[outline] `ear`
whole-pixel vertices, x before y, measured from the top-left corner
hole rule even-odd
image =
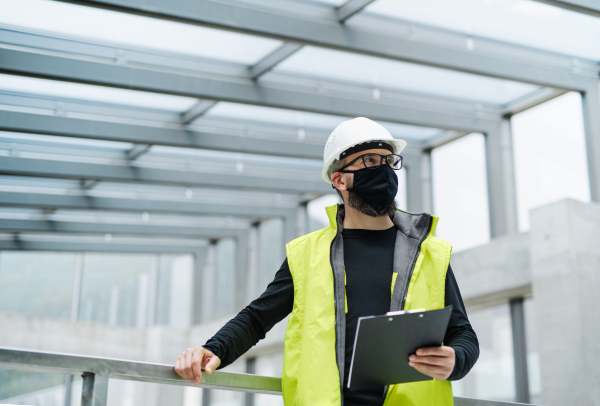
[[[347,191],[348,183],[347,185],[346,179],[345,174],[340,172],[336,172],[332,175],[332,179],[331,179],[333,184],[338,190],[343,191]]]

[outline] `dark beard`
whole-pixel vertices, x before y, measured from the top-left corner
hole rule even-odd
[[[396,202],[394,201],[387,205],[379,205],[371,203],[365,200],[365,199],[350,191],[348,191],[348,206],[354,208],[362,213],[372,217],[379,217],[388,216],[392,219],[396,210]]]

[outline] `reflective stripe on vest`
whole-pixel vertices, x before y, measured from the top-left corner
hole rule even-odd
[[[288,263],[294,284],[294,304],[287,328],[284,346],[284,365],[282,375],[282,389],[285,406],[342,406],[342,400],[345,347],[345,315],[347,307],[345,291],[345,271],[343,261],[343,240],[341,236],[344,211],[344,205],[327,207],[330,226],[298,238],[286,245]],[[428,214],[415,214],[397,210],[393,220],[398,230],[394,252],[391,310],[416,309],[434,310],[444,307],[445,279],[452,248],[450,244],[433,236],[438,219]],[[439,381],[435,380],[388,386],[384,406],[399,405],[417,405],[421,406],[454,405],[450,381]]]

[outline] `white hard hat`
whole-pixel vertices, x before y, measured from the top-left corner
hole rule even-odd
[[[392,146],[394,154],[398,154],[408,145],[406,141],[399,139],[394,139],[387,129],[381,125],[367,118],[362,117],[358,117],[353,119],[342,122],[335,128],[329,137],[325,146],[323,159],[324,163],[322,174],[323,179],[328,183],[332,183],[328,173],[331,166],[340,156],[343,152],[352,147],[366,142],[377,141],[383,141]]]

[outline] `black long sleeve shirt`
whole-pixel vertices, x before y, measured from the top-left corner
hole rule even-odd
[[[396,228],[392,228],[385,230],[344,229],[342,233],[344,241],[344,259],[346,274],[346,292],[348,307],[346,318],[346,355],[345,376],[347,381],[358,318],[364,316],[383,314],[390,310],[391,286]],[[230,364],[256,344],[276,324],[292,312],[294,297],[293,279],[286,259],[263,294],[251,303],[216,333],[204,346],[222,359],[220,369]],[[455,351],[455,366],[449,380],[458,380],[465,376],[476,362],[479,354],[478,340],[469,322],[456,280],[450,266],[446,274],[445,293],[445,304],[454,306],[443,344],[452,347]],[[363,390],[352,391],[344,390],[344,402],[346,406],[363,405],[381,405],[383,400],[383,388],[372,388]]]

